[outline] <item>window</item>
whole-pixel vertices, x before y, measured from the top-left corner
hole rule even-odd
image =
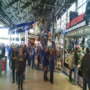
[[[86,9],[86,3],[85,3],[82,8],[83,8],[82,13],[84,13]]]
[[[66,27],[66,18],[61,24],[61,28],[63,31]]]
[[[60,29],[60,23],[57,27],[57,29]]]
[[[68,9],[68,16],[70,16],[70,11],[76,11],[76,3],[71,4],[73,5]]]
[[[78,6],[79,8],[82,4],[83,3],[82,0],[78,0]]]
[[[57,25],[61,24],[60,23],[60,17],[57,21]]]
[[[81,15],[82,13],[82,7],[78,9],[78,15]]]
[[[87,0],[82,0],[84,4]]]
[[[67,20],[67,24],[70,20],[70,11],[76,11],[76,3],[73,3],[71,7],[69,8],[67,12],[68,15]]]
[[[85,12],[86,8],[86,1],[88,0],[78,0],[78,14],[80,15]]]

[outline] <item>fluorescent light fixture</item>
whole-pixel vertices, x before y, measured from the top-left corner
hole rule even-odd
[[[4,25],[2,24],[0,24],[0,27],[4,27]]]

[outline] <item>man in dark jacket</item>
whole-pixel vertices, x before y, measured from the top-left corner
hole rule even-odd
[[[74,60],[75,58],[74,63],[74,81],[77,86],[77,84],[78,72],[78,59],[79,61],[78,53],[78,49],[77,47],[74,55]]]
[[[9,66],[11,70],[11,56],[13,51],[14,51],[12,47],[13,46],[10,46],[9,53],[8,52],[9,62]]]
[[[12,73],[13,79],[12,83],[14,83],[15,79],[15,75],[16,77],[16,82],[17,80],[17,73],[15,73],[17,61],[18,51],[17,53],[17,48],[15,47],[13,52],[12,53],[11,57],[12,63]]]
[[[87,90],[86,87],[87,89],[87,85],[88,83],[89,90],[90,90],[90,53],[89,48],[86,48],[86,53],[82,60],[81,68],[83,75],[83,90]]]
[[[31,54],[32,66],[32,70],[34,67],[34,62],[35,54],[35,50],[34,46],[32,46],[31,50]]]
[[[20,49],[20,52],[17,59],[17,67],[18,79],[18,90],[23,90],[23,80],[24,68],[25,62],[24,61],[25,59],[23,53],[22,46]]]
[[[55,55],[53,54],[55,54],[53,49],[51,49],[50,52],[50,57],[49,61],[50,71],[50,81],[52,85],[53,83],[53,77],[54,69],[54,65]]]
[[[47,72],[48,68],[47,69],[48,63],[48,55],[47,48],[45,48],[44,57],[43,55],[43,60],[44,72],[44,80],[47,81],[48,80],[47,76]]]

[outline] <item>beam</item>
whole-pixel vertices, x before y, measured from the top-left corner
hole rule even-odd
[[[35,16],[35,18],[42,18],[40,19],[44,18],[42,19],[49,19],[47,17],[39,16]]]
[[[19,0],[15,0],[13,1],[6,6],[5,8],[9,8],[11,6],[16,2]]]
[[[34,2],[30,1],[32,2],[27,2],[24,6],[20,7],[24,9],[25,8],[26,8],[33,3],[36,3]],[[54,8],[58,6],[48,4],[40,3],[39,4],[39,5],[43,5]]]
[[[13,9],[9,7],[13,15],[18,22],[19,22],[15,14],[12,10]],[[17,24],[16,20],[15,23],[16,24]]]
[[[40,5],[42,5],[47,6],[52,8],[56,8],[58,6],[48,4],[40,3]]]
[[[21,1],[17,2],[17,5],[19,13],[22,19],[22,22],[24,22],[23,17],[21,11],[20,5],[19,2]]]
[[[7,16],[11,21],[10,23],[13,22],[15,24],[11,19],[11,18],[8,14],[5,9],[4,10],[2,6],[1,8],[2,10]]]
[[[20,7],[23,9],[27,8],[28,6],[32,4],[32,2],[27,2],[24,6]]]

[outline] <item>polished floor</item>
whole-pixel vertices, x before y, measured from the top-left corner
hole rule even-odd
[[[43,79],[43,73],[44,72],[40,71],[33,69],[33,70],[28,66],[27,65],[26,76],[26,80],[24,82],[24,90],[81,90],[83,89],[78,86],[73,85],[68,81],[66,80],[66,76],[62,73],[54,73],[54,84],[51,84],[48,80],[46,83]],[[6,71],[9,72],[5,75],[4,73],[0,78],[0,90],[18,90],[17,85],[16,83],[12,84],[12,78],[11,71],[10,70]],[[49,77],[49,72],[48,74],[48,79]]]

